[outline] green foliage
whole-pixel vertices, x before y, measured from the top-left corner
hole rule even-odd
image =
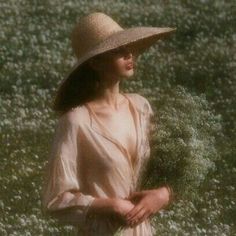
[[[194,96],[189,93],[183,87],[179,86],[174,89],[167,89],[158,94],[155,98],[155,104],[157,120],[154,124],[155,130],[151,142],[151,148],[152,152],[151,159],[147,166],[145,181],[147,182],[145,188],[150,188],[153,186],[168,183],[174,188],[174,192],[178,195],[178,198],[186,198],[191,199],[192,194],[196,192],[201,184],[205,179],[209,171],[214,169],[215,166],[214,161],[220,157],[216,145],[215,137],[220,137],[222,131],[220,117],[213,114],[204,95],[198,96]]]

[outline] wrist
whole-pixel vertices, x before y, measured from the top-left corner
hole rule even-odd
[[[115,198],[107,198],[107,208],[108,212],[113,213],[116,211],[116,203]]]
[[[165,189],[166,187],[166,189],[168,192],[169,198],[168,205],[170,205],[175,199],[175,194],[172,187],[169,185],[167,184],[163,186]]]
[[[164,187],[160,187],[156,189],[155,188],[157,195],[157,197],[162,204],[162,208],[166,207],[169,203],[170,201],[170,193],[167,187],[163,186]]]
[[[90,212],[93,213],[98,213],[102,214],[105,213],[109,213],[113,212],[113,211],[115,207],[115,206],[113,198],[95,198],[90,207]]]

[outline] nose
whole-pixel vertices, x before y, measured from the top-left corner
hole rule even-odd
[[[132,53],[130,52],[128,53],[124,56],[124,58],[127,62],[128,61],[132,63],[136,63],[136,56]]]

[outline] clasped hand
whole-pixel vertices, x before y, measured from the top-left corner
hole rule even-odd
[[[125,220],[129,226],[133,227],[139,224],[145,220],[147,218],[155,214],[156,213],[168,203],[169,199],[169,193],[167,189],[165,188],[157,188],[159,189],[144,190],[139,192],[135,192],[131,193],[131,195],[124,199],[130,200],[132,203],[136,204],[135,205],[128,213],[124,215]]]

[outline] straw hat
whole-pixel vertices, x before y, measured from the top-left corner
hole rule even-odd
[[[77,61],[67,75],[63,80],[61,84],[63,84],[70,76],[82,63],[95,56],[116,48],[129,44],[138,55],[142,53],[159,39],[163,38],[176,30],[176,28],[162,27],[149,27],[143,26],[128,28],[123,28],[115,21],[109,16],[101,12],[93,12],[79,19],[79,20],[73,29],[71,35],[71,42],[73,50],[76,56]]]

